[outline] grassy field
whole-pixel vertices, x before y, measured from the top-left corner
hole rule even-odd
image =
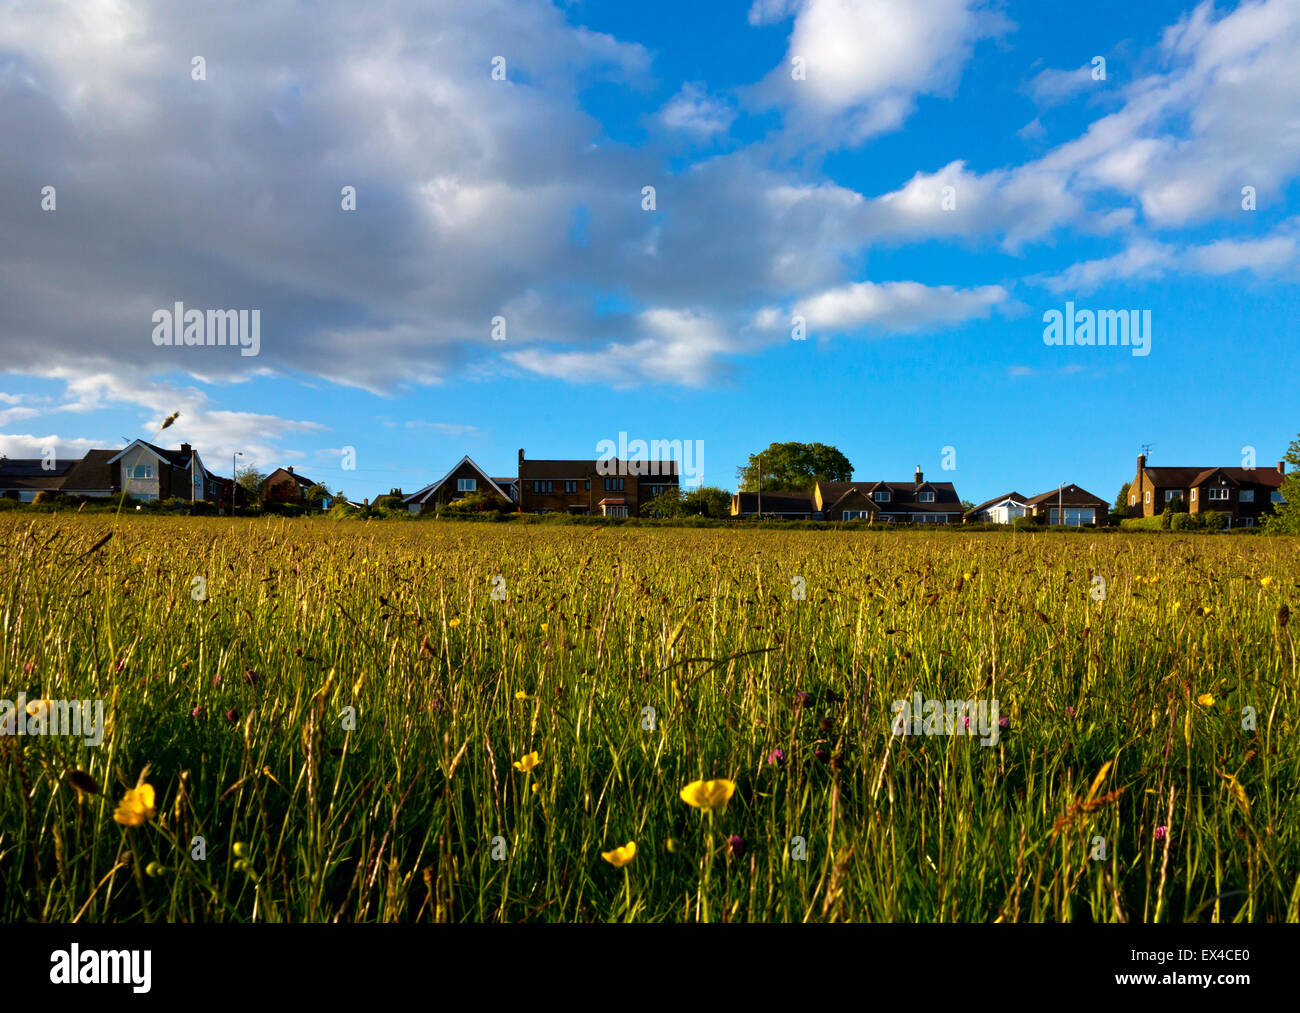
[[[102,746],[57,736],[0,737],[0,921],[694,921],[1295,921],[1300,918],[1300,683],[1291,613],[1300,601],[1300,543],[1256,537],[560,528],[444,523],[402,524],[48,516],[0,517],[0,698],[65,699],[103,699],[106,725]],[[999,702],[996,745],[970,735],[891,735],[892,704],[921,697]],[[735,784],[724,808],[725,785],[681,798],[688,783],[717,779]],[[631,841],[636,857],[620,867],[614,849]]]

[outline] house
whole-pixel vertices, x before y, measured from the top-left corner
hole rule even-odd
[[[403,503],[411,514],[434,512],[442,505],[478,493],[494,494],[507,504],[516,502],[511,489],[502,486],[501,481],[488,476],[467,454],[442,478],[403,498]]]
[[[738,492],[732,496],[731,517],[764,517],[808,520],[814,517],[813,497],[805,494]]]
[[[1162,513],[1167,505],[1181,502],[1181,509],[1193,514],[1215,511],[1228,515],[1228,527],[1254,527],[1264,515],[1272,512],[1274,504],[1283,502],[1281,488],[1285,475],[1285,462],[1278,462],[1274,470],[1238,467],[1147,467],[1145,454],[1137,456],[1137,470],[1128,492],[1128,514],[1133,517],[1151,517]]]
[[[1016,519],[1030,514],[1029,500],[1017,492],[1013,491],[983,502],[967,511],[964,516],[964,521],[984,523],[1009,524]]]
[[[652,499],[679,486],[678,462],[674,460],[661,461],[605,459],[591,460],[530,460],[521,447],[518,457],[517,500],[520,512],[542,514],[556,512],[617,517],[639,516],[641,508]]]
[[[1031,516],[1037,521],[1053,525],[1063,524],[1067,526],[1105,526],[1109,517],[1109,503],[1074,484],[1067,484],[1040,494],[1028,500]]]
[[[26,459],[0,458],[0,496],[31,503],[41,491],[57,492],[66,495],[109,497],[117,491],[112,469],[107,462],[118,452],[114,450],[90,450],[83,459]]]
[[[205,500],[216,502],[221,493],[219,483],[206,471],[197,452],[187,443],[182,443],[178,450],[166,450],[138,438],[109,459],[107,464],[112,470],[111,480],[116,488],[136,499],[147,500],[176,498],[184,500]]]
[[[263,502],[304,504],[306,491],[319,483],[294,472],[293,465],[283,468],[278,468],[269,474],[263,484],[262,495]],[[330,505],[330,497],[325,497],[322,501],[322,509],[327,509]]]
[[[912,482],[890,482],[882,480],[860,480],[848,482],[818,482],[813,491],[814,519],[837,520],[868,520],[872,522],[931,524],[957,524],[963,519],[961,502],[952,483],[927,481],[918,465]]]

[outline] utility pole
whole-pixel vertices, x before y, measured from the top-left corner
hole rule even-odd
[[[237,469],[236,460],[237,456],[245,456],[240,452],[233,452],[232,457],[231,497],[230,508],[231,517],[234,515],[237,481],[236,473]]]
[[[758,481],[757,504],[757,518],[761,520],[761,495],[762,473],[762,456],[760,452],[758,456]]]

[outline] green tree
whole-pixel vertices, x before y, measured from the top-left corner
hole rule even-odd
[[[237,469],[235,473],[235,481],[244,489],[249,503],[254,503],[260,499],[267,476],[250,465],[241,469]]]
[[[1265,517],[1265,531],[1270,534],[1300,534],[1300,435],[1292,441],[1284,458],[1288,468],[1280,489],[1283,502],[1274,504],[1274,513]]]
[[[740,490],[750,492],[758,490],[760,479],[762,491],[781,492],[808,492],[817,481],[849,481],[852,477],[852,464],[837,448],[819,443],[772,443],[759,454],[750,455],[747,463],[737,469]]]
[[[1127,516],[1129,507],[1128,500],[1128,496],[1131,486],[1131,482],[1125,481],[1121,486],[1113,504],[1113,513],[1123,516]]]

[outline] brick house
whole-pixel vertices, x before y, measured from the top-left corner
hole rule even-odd
[[[621,517],[638,517],[642,507],[653,498],[679,486],[678,464],[675,460],[661,461],[624,461],[616,459],[584,460],[530,460],[521,447],[518,457],[518,503],[520,513],[564,513]]]
[[[1081,526],[1106,526],[1109,516],[1109,503],[1074,484],[1070,484],[1033,496],[1027,501],[1031,516],[1036,520],[1050,525]]]
[[[117,491],[114,469],[107,463],[116,455],[117,450],[91,450],[81,459],[30,459],[0,458],[0,496],[31,503],[39,493],[45,491],[93,497],[109,497]]]
[[[927,481],[918,465],[912,482],[891,482],[880,480],[869,480],[845,482],[818,482],[813,491],[814,518],[833,521],[858,520],[880,521],[885,523],[948,524],[960,523],[963,513],[960,499],[952,483]]]
[[[278,468],[268,475],[263,485],[262,494],[263,502],[295,504],[304,505],[306,491],[318,483],[295,472],[293,466]],[[330,504],[329,496],[322,501],[322,508],[328,508]]]
[[[442,505],[478,493],[487,493],[499,497],[504,504],[514,503],[512,494],[513,480],[492,479],[467,454],[442,478],[405,497],[403,501],[409,512],[415,514],[436,511]],[[502,481],[509,483],[503,487]]]
[[[1275,468],[1211,467],[1147,467],[1145,455],[1138,455],[1136,474],[1128,492],[1128,512],[1131,517],[1149,517],[1161,514],[1167,504],[1179,501],[1187,512],[1197,514],[1215,511],[1227,514],[1229,527],[1255,527],[1262,516],[1272,512],[1274,503],[1282,502],[1281,488],[1285,474],[1285,462],[1278,462]]]

